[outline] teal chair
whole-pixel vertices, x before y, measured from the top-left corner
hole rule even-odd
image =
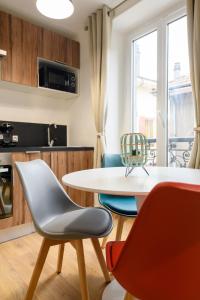
[[[138,212],[137,209],[136,200],[134,196],[123,196],[113,195],[103,194],[99,194],[99,201],[102,206],[106,208],[113,213],[118,216],[118,220],[116,236],[116,241],[120,241],[123,229],[124,222],[128,216],[134,218],[136,217]],[[122,167],[123,165],[122,163],[120,154],[105,154],[102,158],[101,166],[104,168],[107,167]],[[107,237],[105,237],[102,244],[102,248],[104,248],[107,240]]]

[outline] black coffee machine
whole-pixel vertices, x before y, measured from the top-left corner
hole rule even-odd
[[[15,146],[18,142],[18,135],[14,134],[13,133],[14,128],[12,124],[8,123],[1,123],[0,126],[0,146],[6,147]]]

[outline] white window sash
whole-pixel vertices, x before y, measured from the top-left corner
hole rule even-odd
[[[157,137],[156,135],[157,143],[157,166],[166,166],[168,158],[168,104],[168,24],[186,15],[186,10],[185,6],[174,11],[159,17],[159,18],[153,20],[144,26],[139,28],[139,30],[135,30],[134,34],[131,34],[128,39],[131,51],[129,54],[131,58],[131,80],[132,84],[131,89],[131,121],[132,131],[134,131],[136,121],[134,118],[135,111],[134,113],[135,90],[135,82],[133,58],[134,58],[134,41],[156,30],[157,30],[157,84],[157,88],[158,92],[157,97]]]

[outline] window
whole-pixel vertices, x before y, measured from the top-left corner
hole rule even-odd
[[[193,141],[194,113],[191,82],[189,72],[189,63],[187,33],[187,16],[180,16],[171,20],[163,21],[154,31],[150,31],[133,40],[133,76],[132,80],[133,84],[133,131],[142,132],[147,138],[149,145],[149,156],[148,165],[165,165],[182,167],[186,167],[189,160]]]
[[[134,117],[134,131],[143,133],[151,142],[151,146],[156,147],[157,126],[156,122],[157,100],[157,39],[157,31],[154,31],[134,41],[134,46],[133,50],[134,56]],[[155,156],[153,162],[155,165]]]
[[[189,62],[187,34],[187,17],[183,17],[173,22],[168,24],[168,165],[173,166],[186,166],[190,154],[191,146],[193,139],[194,115],[194,111],[192,95],[192,90],[189,71]]]

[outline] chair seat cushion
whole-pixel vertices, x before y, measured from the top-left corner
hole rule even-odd
[[[104,194],[100,194],[99,197],[99,201],[101,204],[103,206],[107,208],[113,212],[120,215],[129,216],[137,216],[137,208],[136,201],[135,197],[131,196],[131,197],[126,196],[110,195]]]
[[[105,236],[109,234],[112,228],[112,218],[109,212],[104,209],[98,208],[94,208],[82,208],[76,209],[72,211],[64,213],[61,215],[56,216],[47,222],[42,226],[42,232],[40,232],[42,235],[50,239],[59,239],[57,240],[63,239],[79,239],[97,237],[101,237]]]
[[[123,248],[125,243],[124,241],[117,241],[113,242],[108,242],[106,245],[106,259],[108,268],[111,273],[116,264]]]

